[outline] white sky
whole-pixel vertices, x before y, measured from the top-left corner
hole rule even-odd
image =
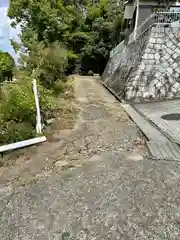
[[[15,38],[16,40],[19,31],[20,31],[19,29],[15,29],[11,28],[10,24],[10,20],[7,16],[8,6],[8,0],[0,0],[0,50],[6,51],[13,55],[16,59],[17,56],[16,56],[14,51],[10,43],[10,39]]]

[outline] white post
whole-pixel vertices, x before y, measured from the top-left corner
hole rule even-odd
[[[36,79],[33,79],[33,88],[35,100],[37,114],[36,117],[36,132],[39,134],[43,133],[42,132],[41,118],[40,109],[38,94],[36,82]]]
[[[139,0],[136,0],[136,17],[135,21],[134,34],[134,40],[136,40],[137,29],[139,16]]]

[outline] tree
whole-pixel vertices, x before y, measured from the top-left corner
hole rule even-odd
[[[31,39],[35,37],[38,41],[42,41],[46,44],[51,43],[55,41],[62,41],[65,45],[69,45],[71,38],[71,34],[77,31],[83,20],[82,15],[78,13],[74,5],[70,4],[64,4],[64,1],[60,0],[53,1],[45,0],[34,0],[30,1],[26,0],[11,0],[9,9],[8,14],[13,21],[12,25],[15,26],[20,23],[22,31],[21,39],[22,43],[25,47],[29,48],[29,44],[31,43]]]
[[[82,42],[83,37],[83,33],[80,32],[80,27],[84,20],[83,14],[79,14],[76,7],[72,4],[68,4],[61,0],[52,1],[48,0],[11,0],[10,3],[8,14],[12,21],[13,26],[20,24],[22,30],[20,38],[19,50],[23,53],[23,61],[28,59],[28,55],[31,59],[31,51],[36,52],[36,45],[37,47],[37,52],[39,51],[38,46],[43,44],[43,48],[50,49],[54,42],[59,43],[62,53],[67,50],[68,61],[69,65],[66,69],[71,68],[75,61],[75,57],[74,52],[78,52],[79,46],[79,38]],[[18,49],[17,45],[18,44],[12,41],[13,45]]]
[[[107,62],[109,58],[109,54],[111,50],[116,43],[117,36],[113,33],[117,27],[121,28],[122,23],[122,19],[120,18],[120,14],[117,14],[117,17],[112,18],[112,13],[109,7],[109,0],[100,0],[97,2],[92,7],[91,3],[88,7],[88,13],[85,21],[84,28],[88,32],[89,36],[88,40],[84,46],[81,52],[82,52],[81,56],[83,68],[86,73],[88,70],[92,70],[95,72],[102,73]]]
[[[76,58],[87,70],[92,70],[101,73],[108,59],[110,50],[113,48],[115,36],[113,34],[113,15],[109,9],[109,0],[77,0],[79,1],[71,0],[25,0],[10,0],[10,4],[8,14],[12,21],[13,26],[20,24],[22,31],[20,38],[21,39],[20,46],[12,41],[13,45],[16,49],[20,49],[23,53],[22,57],[23,61],[26,61],[26,67],[31,66],[31,70],[33,70],[34,65],[28,63],[32,61],[32,52],[39,52],[38,46],[42,45],[44,50],[51,49],[54,43],[59,44],[63,55],[64,50],[68,52],[68,65],[65,69],[66,73],[71,72],[74,67]],[[119,17],[115,19],[119,22]],[[116,24],[119,28],[121,24]]]
[[[12,80],[13,73],[13,69],[15,65],[14,59],[13,58],[9,53],[0,51],[0,80],[1,82],[5,80],[7,76],[8,81],[11,80]]]

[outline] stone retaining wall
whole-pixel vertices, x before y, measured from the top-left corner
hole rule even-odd
[[[110,88],[116,92],[118,96],[127,100],[140,101],[171,99],[178,97],[180,97],[180,27],[153,27],[138,39],[129,45],[124,45],[123,50],[112,57],[109,61],[103,74],[102,79],[106,84]]]

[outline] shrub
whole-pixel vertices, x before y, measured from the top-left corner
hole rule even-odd
[[[30,88],[29,84],[24,84],[24,85],[20,83],[21,84],[9,84],[4,86],[3,93],[4,91],[3,97],[1,101],[1,111],[3,114],[2,119],[7,122],[8,121],[13,120],[14,122],[18,122],[20,123],[24,121],[26,122],[35,123],[35,104],[33,96],[32,88]]]
[[[31,50],[28,56],[25,57],[26,61],[22,63],[23,67],[27,68],[29,72],[31,72],[35,69],[34,73],[36,78],[40,79],[40,83],[47,88],[51,89],[56,81],[58,81],[59,77],[63,78],[65,77],[65,73],[67,72],[69,68],[73,68],[74,64],[74,62],[77,57],[72,51],[67,50],[65,46],[61,43],[57,41],[50,44],[46,45],[42,42],[35,42],[37,41],[33,42]]]
[[[53,91],[51,90],[49,90],[45,88],[40,85],[38,85],[39,99],[40,104],[41,112],[42,121],[45,122],[46,122],[46,121],[48,117],[48,113],[52,111],[53,110],[55,110],[57,106],[56,105],[56,101],[54,97],[53,96]]]
[[[61,80],[59,80],[55,82],[53,88],[54,93],[57,95],[58,95],[63,92],[64,92],[66,88],[66,84],[65,81]]]
[[[8,121],[10,122],[5,122],[1,123],[0,128],[0,144],[13,143],[18,141],[27,140],[27,139],[35,137],[36,133],[35,134],[35,130],[31,124],[26,122],[22,123],[18,123],[13,121]]]
[[[13,70],[13,69],[15,65],[14,59],[13,58],[9,53],[5,52],[2,52],[0,49],[0,82],[2,82],[6,80],[6,79],[8,80],[12,80]]]
[[[34,96],[32,88],[32,82],[30,77],[26,76],[25,78],[19,80],[19,82],[15,84],[4,84],[1,88],[0,111],[0,143],[9,143],[13,142],[27,139],[35,135],[36,114],[36,110]],[[55,101],[52,95],[53,92],[44,88],[40,85],[38,85],[39,98],[42,116],[44,121],[46,120],[47,112],[51,110],[56,107]]]

